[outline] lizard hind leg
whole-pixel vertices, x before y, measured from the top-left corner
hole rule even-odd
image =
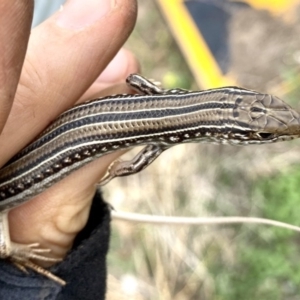
[[[31,259],[40,260],[40,261],[57,262],[61,261],[61,259],[53,258],[48,257],[40,254],[51,252],[51,249],[39,248],[39,243],[25,244],[16,243],[11,241],[10,237],[8,219],[8,213],[9,212],[5,211],[0,213],[0,258],[9,260],[19,269],[23,272],[28,273],[26,269],[27,267],[46,277],[62,285],[66,285],[66,282],[49,271],[38,265],[32,262]]]

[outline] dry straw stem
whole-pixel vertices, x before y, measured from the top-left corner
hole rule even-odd
[[[290,224],[269,219],[250,217],[193,217],[163,216],[142,214],[123,212],[125,211],[112,211],[111,215],[113,219],[118,220],[134,222],[141,223],[148,223],[158,225],[209,225],[232,224],[242,223],[255,224],[261,224],[274,226],[289,229],[295,231],[300,232],[300,227],[296,226]]]

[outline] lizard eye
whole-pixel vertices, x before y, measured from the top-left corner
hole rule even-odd
[[[257,136],[264,140],[269,139],[273,137],[273,134],[272,133],[260,132],[256,134],[258,135]]]

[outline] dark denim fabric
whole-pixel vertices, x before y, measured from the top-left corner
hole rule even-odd
[[[72,249],[64,260],[49,270],[67,282],[67,286],[63,287],[58,284],[30,270],[25,274],[8,262],[0,260],[0,299],[31,299],[29,300],[44,299],[50,300],[54,299],[61,300],[78,299],[83,300],[96,299],[100,300],[105,298],[106,286],[106,257],[109,245],[110,227],[110,208],[103,200],[99,192],[94,198],[88,223],[84,229],[79,233],[75,241]]]

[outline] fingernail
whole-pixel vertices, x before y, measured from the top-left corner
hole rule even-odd
[[[72,29],[81,29],[92,24],[93,23],[98,20],[110,11],[114,4],[116,0],[85,0],[87,1],[79,0],[69,0],[61,9],[57,19],[57,22],[59,26]]]

